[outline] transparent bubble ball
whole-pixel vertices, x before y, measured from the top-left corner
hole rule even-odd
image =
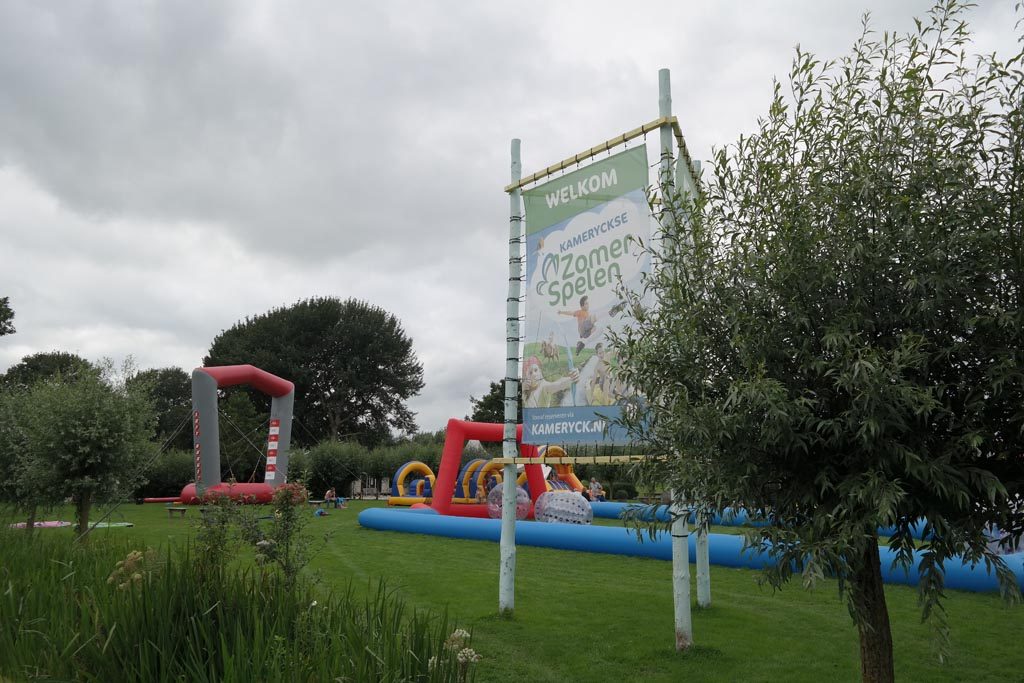
[[[502,494],[503,486],[499,484],[493,487],[487,496],[487,508],[489,517],[497,519],[502,517]],[[516,492],[516,519],[526,519],[529,513],[531,500],[527,492],[521,487],[517,487]]]
[[[571,491],[550,491],[544,493],[538,498],[534,512],[536,521],[587,525],[591,524],[593,519],[593,510],[591,504],[578,493]]]

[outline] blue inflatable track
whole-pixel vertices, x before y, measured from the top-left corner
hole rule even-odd
[[[663,533],[654,541],[645,537],[641,543],[632,530],[620,527],[594,526],[518,521],[516,525],[516,543],[522,545],[653,558],[671,560],[671,538]],[[432,509],[409,510],[382,508],[368,508],[358,515],[360,525],[371,529],[406,532],[472,540],[499,542],[501,520],[437,515]],[[709,533],[709,560],[714,565],[737,568],[760,569],[774,563],[767,553],[751,549],[744,550],[742,536]],[[997,578],[982,565],[973,566],[956,559],[945,564],[945,584],[947,588],[980,592],[998,591]],[[893,567],[894,554],[887,547],[880,547],[883,580],[887,583],[917,585],[919,556],[909,570]],[[1024,590],[1024,552],[1002,557],[1017,577],[1018,585]],[[689,555],[691,563],[696,561],[696,537],[692,534],[689,539]]]
[[[591,502],[595,517],[613,519],[619,519],[627,509],[633,508],[641,510],[643,519],[650,521],[654,519],[665,522],[670,521],[668,505],[642,505],[634,503],[599,502]],[[771,522],[764,520],[753,520],[745,509],[725,508],[722,513],[714,515],[711,524],[725,526],[767,526]],[[912,537],[918,540],[924,540],[925,520],[920,519],[910,526],[910,532]],[[895,526],[878,527],[877,533],[881,536],[893,536],[896,532]],[[690,523],[696,523],[696,513],[691,513],[689,519]]]

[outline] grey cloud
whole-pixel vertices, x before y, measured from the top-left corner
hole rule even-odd
[[[524,173],[532,172],[657,116],[657,68],[672,68],[674,108],[697,158],[751,130],[769,102],[772,76],[785,80],[796,43],[826,59],[844,54],[859,32],[861,8],[871,9],[877,29],[908,29],[931,3],[911,2],[650,3],[637,13],[616,2],[447,3],[394,1],[374,3],[224,1],[215,3],[97,2],[82,3],[0,2],[0,248],[4,257],[0,295],[12,296],[19,333],[0,339],[0,370],[31,352],[60,348],[95,357],[134,354],[144,367],[197,364],[215,335],[243,317],[314,295],[355,296],[381,306],[401,317],[425,366],[427,387],[412,404],[426,430],[469,412],[469,400],[503,374],[508,210],[509,139],[522,137]],[[987,3],[971,12],[980,51],[1016,47],[1012,3]]]
[[[428,28],[415,15],[398,22],[396,8],[365,7],[321,21],[335,6],[270,20],[272,25],[256,31],[244,17],[248,4],[178,6],[158,3],[135,6],[95,3],[82,10],[54,12],[49,5],[5,5],[0,20],[0,72],[7,96],[0,105],[0,159],[22,167],[50,191],[77,210],[97,216],[219,222],[231,229],[248,249],[317,259],[344,249],[400,235],[431,249],[425,226],[434,234],[457,235],[453,212],[470,213],[486,200],[473,174],[456,190],[451,179],[475,148],[485,147],[465,112],[471,101],[497,103],[498,82],[485,77],[513,59],[482,58],[470,37],[497,28],[494,22],[480,24],[456,11],[432,14],[447,19]],[[528,42],[500,33],[510,48]],[[448,150],[462,146],[456,157]]]

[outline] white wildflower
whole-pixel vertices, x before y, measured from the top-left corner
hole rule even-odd
[[[460,628],[452,632],[452,633],[446,640],[444,644],[447,649],[453,650],[457,650],[463,647],[470,636],[469,632]]]

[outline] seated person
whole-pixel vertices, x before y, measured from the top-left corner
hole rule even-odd
[[[590,482],[590,492],[592,501],[605,501],[605,492],[601,484],[597,481],[595,477],[591,477]]]
[[[324,495],[324,501],[326,506],[332,506],[336,507],[336,500],[337,498],[335,488],[331,486]]]
[[[549,487],[552,491],[561,488],[561,481],[555,468],[551,466],[548,476]]]

